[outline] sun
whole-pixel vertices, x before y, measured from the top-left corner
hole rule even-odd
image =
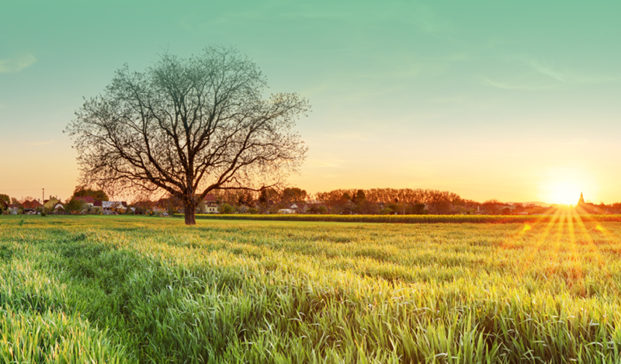
[[[547,175],[540,186],[540,196],[543,201],[554,204],[575,205],[578,201],[582,192],[592,197],[595,189],[595,187],[590,174],[578,168],[560,168],[554,168],[549,170]]]
[[[551,182],[548,186],[547,197],[547,202],[555,204],[573,205],[577,203],[578,200],[581,193],[581,188],[576,182],[565,180],[560,181],[555,181]]]

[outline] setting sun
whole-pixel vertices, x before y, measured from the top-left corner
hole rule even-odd
[[[557,168],[550,171],[546,182],[542,184],[541,193],[541,197],[545,202],[555,204],[574,205],[577,203],[582,192],[587,193],[592,199],[594,188],[593,184],[588,177],[588,173],[576,169],[562,168]]]
[[[581,191],[580,186],[576,183],[572,181],[556,181],[551,183],[549,187],[549,193],[547,198],[547,202],[557,204],[562,204],[569,205],[576,204],[580,195]]]

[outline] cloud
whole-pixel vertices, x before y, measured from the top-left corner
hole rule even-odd
[[[523,62],[535,72],[559,83],[576,84],[595,84],[613,82],[617,81],[621,79],[620,75],[609,75],[593,72],[584,72],[580,70],[558,67],[541,60],[533,58],[524,58]]]
[[[551,63],[531,55],[510,56],[506,60],[512,72],[506,72],[502,75],[492,76],[484,76],[480,79],[482,84],[492,87],[505,90],[544,90],[555,89],[567,86],[595,85],[600,84],[612,83],[621,81],[621,74],[615,73],[604,73],[592,69],[587,71],[563,66]]]
[[[24,54],[16,57],[0,59],[0,73],[13,73],[21,71],[26,68],[36,63],[37,59],[34,55],[30,54]]]
[[[554,67],[539,60],[531,58],[525,58],[523,61],[526,65],[539,74],[556,81],[564,83],[568,82],[569,76],[568,78],[567,72],[564,72],[559,69]]]
[[[488,86],[504,90],[540,90],[551,89],[555,86],[548,84],[523,83],[513,82],[501,81],[487,77],[482,78],[482,83]]]

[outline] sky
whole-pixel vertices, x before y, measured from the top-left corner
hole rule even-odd
[[[291,176],[287,182],[313,192],[342,188],[404,187],[448,190],[473,200],[549,201],[563,191],[594,202],[621,201],[621,101],[621,25],[618,20],[621,1],[562,2],[516,1],[223,1],[0,1],[0,188],[0,192],[19,198],[41,195],[41,188],[64,199],[70,196],[79,175],[70,139],[62,131],[86,98],[99,94],[111,80],[114,71],[126,63],[133,70],[144,70],[165,52],[187,57],[209,45],[233,47],[253,60],[266,74],[271,92],[297,92],[311,102],[312,112],[296,124],[310,151],[299,172]]]

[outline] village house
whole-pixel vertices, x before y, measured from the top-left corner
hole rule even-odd
[[[102,202],[103,201],[95,200],[92,207],[95,212],[100,214],[103,213],[103,209]]]
[[[280,214],[293,214],[298,213],[299,209],[299,207],[296,203],[292,204],[287,208],[285,208],[279,209],[277,213]]]
[[[203,201],[205,206],[205,213],[211,214],[215,214],[219,213],[219,210],[215,196],[211,194],[207,194],[204,199]]]
[[[27,200],[22,203],[23,209],[23,213],[26,214],[37,214],[43,207],[43,206],[39,201],[32,199],[34,200]]]
[[[8,207],[8,213],[12,215],[16,215],[19,214],[20,210],[21,207],[19,205],[15,204],[10,204]]]
[[[103,214],[108,215],[113,215],[125,213],[127,210],[127,203],[124,201],[101,201],[103,212]]]
[[[63,204],[59,202],[58,202],[53,206],[53,210],[54,214],[65,214],[65,208]]]
[[[296,212],[296,210],[291,208],[282,208],[277,211],[278,214],[295,214]]]

